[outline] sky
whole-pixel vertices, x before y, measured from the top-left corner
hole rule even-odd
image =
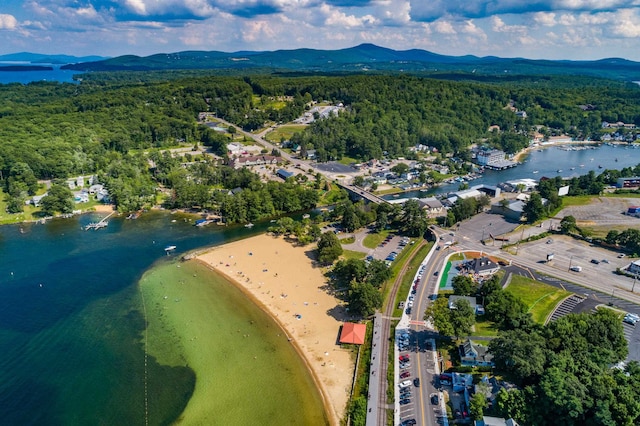
[[[142,56],[191,50],[235,52],[242,50],[258,51],[303,48],[333,50],[368,43],[399,50],[418,48],[442,54],[512,57],[539,59],[596,59],[618,57],[640,61],[640,0],[293,0],[0,0],[0,54],[27,52],[54,54],[116,56],[130,54]]]

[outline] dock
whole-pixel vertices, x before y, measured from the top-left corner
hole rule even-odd
[[[98,222],[92,222],[85,226],[84,230],[96,229],[100,229],[108,226],[108,224],[107,219],[113,215],[117,213],[114,211],[102,219]]]

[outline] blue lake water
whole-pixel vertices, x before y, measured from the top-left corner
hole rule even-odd
[[[60,65],[40,64],[33,64],[35,65],[50,66],[54,69],[50,71],[0,71],[0,84],[5,84],[16,83],[27,84],[31,82],[42,81],[74,82],[73,75],[80,73],[78,71],[70,70],[64,70],[60,69]],[[6,62],[0,62],[0,66],[17,65],[29,65],[24,63]]]
[[[543,176],[550,177],[560,176],[569,178],[586,174],[590,171],[600,173],[605,169],[618,169],[635,166],[640,163],[640,150],[624,145],[603,145],[599,146],[591,146],[583,150],[581,146],[574,146],[579,150],[567,150],[568,146],[560,146],[548,147],[530,152],[524,163],[513,168],[499,171],[487,170],[477,179],[469,182],[470,186],[481,184],[494,185],[511,180],[526,178],[538,180]],[[411,191],[401,194],[400,198],[413,197],[424,197],[451,192],[458,190],[460,183],[443,185],[426,191]],[[391,200],[394,196],[384,196]]]
[[[256,224],[255,228],[210,226],[199,228],[174,215],[159,212],[145,214],[139,220],[110,219],[108,228],[85,232],[81,227],[105,215],[91,214],[39,224],[8,225],[0,227],[0,356],[0,425],[145,424],[137,397],[143,393],[141,377],[143,350],[139,343],[145,321],[140,311],[137,283],[142,274],[155,262],[167,259],[164,249],[167,245],[177,245],[175,256],[198,247],[214,245],[262,232],[269,224]],[[155,413],[156,424],[168,424],[181,412],[193,388],[194,374],[187,368],[169,368],[150,361],[148,374],[158,380],[149,384],[152,395],[162,395],[161,412]]]

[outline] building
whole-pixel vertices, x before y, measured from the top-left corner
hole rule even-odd
[[[475,274],[482,277],[495,274],[500,268],[500,266],[487,257],[482,257],[471,260],[469,263],[470,268],[473,272]]]
[[[294,173],[283,169],[279,169],[276,171],[276,175],[284,180],[285,180],[294,176],[296,174]]]
[[[459,346],[459,352],[461,360],[461,364],[464,366],[486,366],[491,367],[494,365],[492,360],[493,356],[488,352],[488,348],[485,346],[477,344],[467,338],[464,343]]]
[[[274,165],[278,163],[279,157],[268,155],[257,155],[253,156],[249,156],[237,158],[230,162],[230,166],[235,169],[238,169],[243,167],[247,167],[259,165]]]
[[[366,329],[366,325],[355,323],[347,322],[343,324],[342,329],[339,340],[340,343],[349,344],[354,344],[361,345],[365,343]]]
[[[616,186],[619,188],[636,188],[640,187],[640,177],[628,177],[626,178],[618,178]]]
[[[500,150],[490,149],[492,150],[481,150],[476,154],[476,158],[478,165],[485,166],[497,163],[505,160],[505,152]]]
[[[506,203],[500,202],[492,205],[490,210],[492,213],[499,214],[503,216],[508,220],[516,222],[520,222],[523,215],[523,209],[525,205],[525,202],[521,200],[510,200]]]
[[[515,420],[511,419],[504,419],[496,417],[484,416],[482,420],[475,420],[475,426],[520,426]]]
[[[429,216],[438,216],[444,214],[445,210],[443,205],[441,201],[434,197],[419,199],[417,199],[423,209],[427,212]]]
[[[477,303],[476,297],[467,296],[463,296],[451,295],[448,300],[448,305],[449,309],[455,309],[455,303],[459,300],[464,300],[468,301],[471,307],[477,315],[480,314],[484,314],[484,309],[482,305]]]

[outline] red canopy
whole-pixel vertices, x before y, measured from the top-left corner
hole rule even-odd
[[[340,343],[353,344],[357,344],[359,345],[364,344],[365,340],[366,330],[366,324],[360,324],[347,322],[343,324],[342,331],[340,337]]]

